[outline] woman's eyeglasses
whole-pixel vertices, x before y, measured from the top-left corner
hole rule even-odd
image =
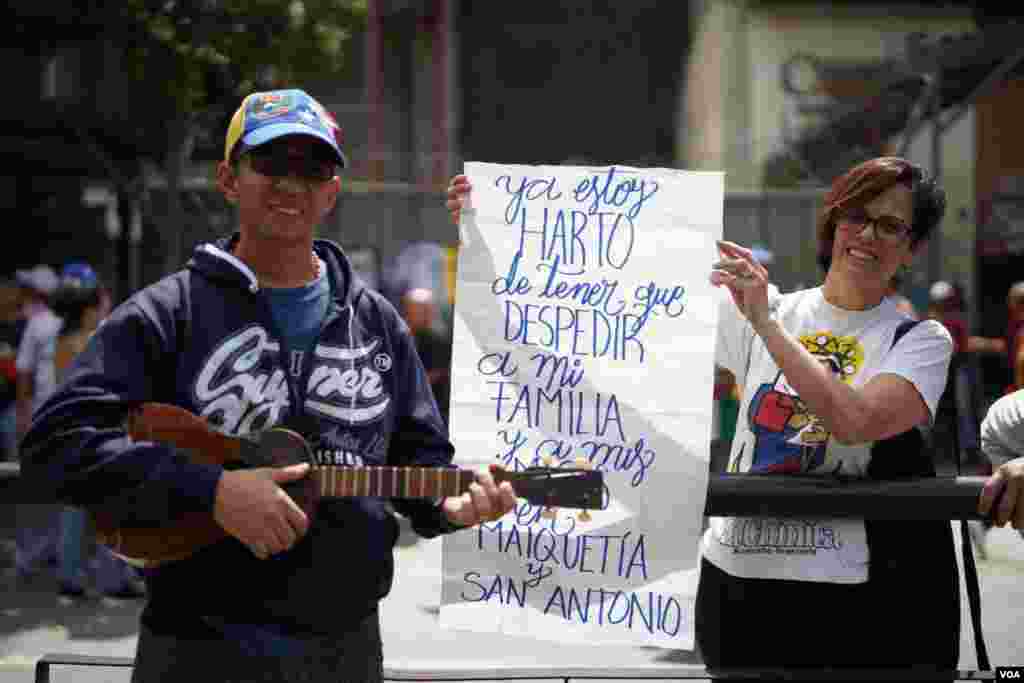
[[[291,156],[287,147],[276,147],[269,145],[265,147],[258,147],[245,152],[243,157],[248,159],[252,169],[261,175],[273,178],[280,178],[293,175],[307,181],[321,183],[331,180],[336,174],[336,161],[332,159],[319,157],[315,155]]]
[[[860,233],[869,224],[873,226],[875,234],[880,238],[894,242],[900,241],[911,234],[911,227],[901,220],[890,216],[871,217],[862,209],[858,208],[849,210],[839,214],[838,219],[839,225],[849,231]]]

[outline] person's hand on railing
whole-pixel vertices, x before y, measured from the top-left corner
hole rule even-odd
[[[1009,522],[1015,529],[1024,530],[1024,456],[1004,463],[996,469],[986,482],[979,500],[978,512],[987,516],[992,510],[992,517],[996,526],[1003,526]]]

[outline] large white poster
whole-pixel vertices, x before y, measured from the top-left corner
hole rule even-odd
[[[594,168],[466,163],[465,172],[473,185],[471,208],[463,213],[456,288],[450,429],[460,467],[499,463],[507,468],[588,466],[604,472],[606,507],[586,513],[566,508],[547,509],[523,501],[501,520],[444,538],[441,627],[592,644],[614,643],[692,649],[698,554],[708,476],[717,298],[707,280],[723,230],[723,174],[623,167]]]

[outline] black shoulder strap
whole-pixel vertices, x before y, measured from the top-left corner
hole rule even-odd
[[[899,434],[876,442],[872,445],[867,474],[871,479],[884,480],[935,476],[934,462],[926,447],[922,432],[915,427]],[[896,328],[890,348],[894,347],[920,320],[908,319],[899,324]]]
[[[982,632],[981,617],[980,590],[977,570],[973,550],[973,545],[969,537],[968,520],[960,519],[961,543],[966,589],[971,617],[977,659],[979,670],[991,670],[990,664]],[[915,326],[922,321],[913,319],[902,321],[898,326],[894,334],[892,347]],[[954,453],[959,453],[959,436],[957,432],[959,420],[954,428],[955,449]],[[959,473],[959,456],[957,456],[958,469]]]
[[[891,347],[894,347],[899,340],[922,320],[914,319],[907,319],[898,325],[895,331]]]
[[[977,659],[979,670],[991,670],[990,664],[983,636],[981,618],[980,589],[972,542],[969,535],[968,520],[960,518],[961,546],[965,578],[965,584],[971,617]],[[893,346],[920,321],[911,319],[900,323],[895,332],[893,340]],[[959,472],[959,447],[960,439],[957,431],[959,427],[959,420],[954,426],[955,453]]]

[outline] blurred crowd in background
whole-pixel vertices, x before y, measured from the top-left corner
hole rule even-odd
[[[56,271],[45,263],[21,270],[0,282],[0,349],[2,366],[2,444],[4,461],[17,460],[19,441],[27,430],[33,413],[46,401],[111,307],[111,295],[90,264],[70,261]],[[60,599],[71,601],[97,593],[113,598],[133,599],[146,595],[143,583],[137,571],[105,547],[95,543],[90,534],[87,513],[81,508],[51,504],[16,505],[16,532],[13,566],[8,570],[14,580],[23,585],[43,575],[53,579]]]

